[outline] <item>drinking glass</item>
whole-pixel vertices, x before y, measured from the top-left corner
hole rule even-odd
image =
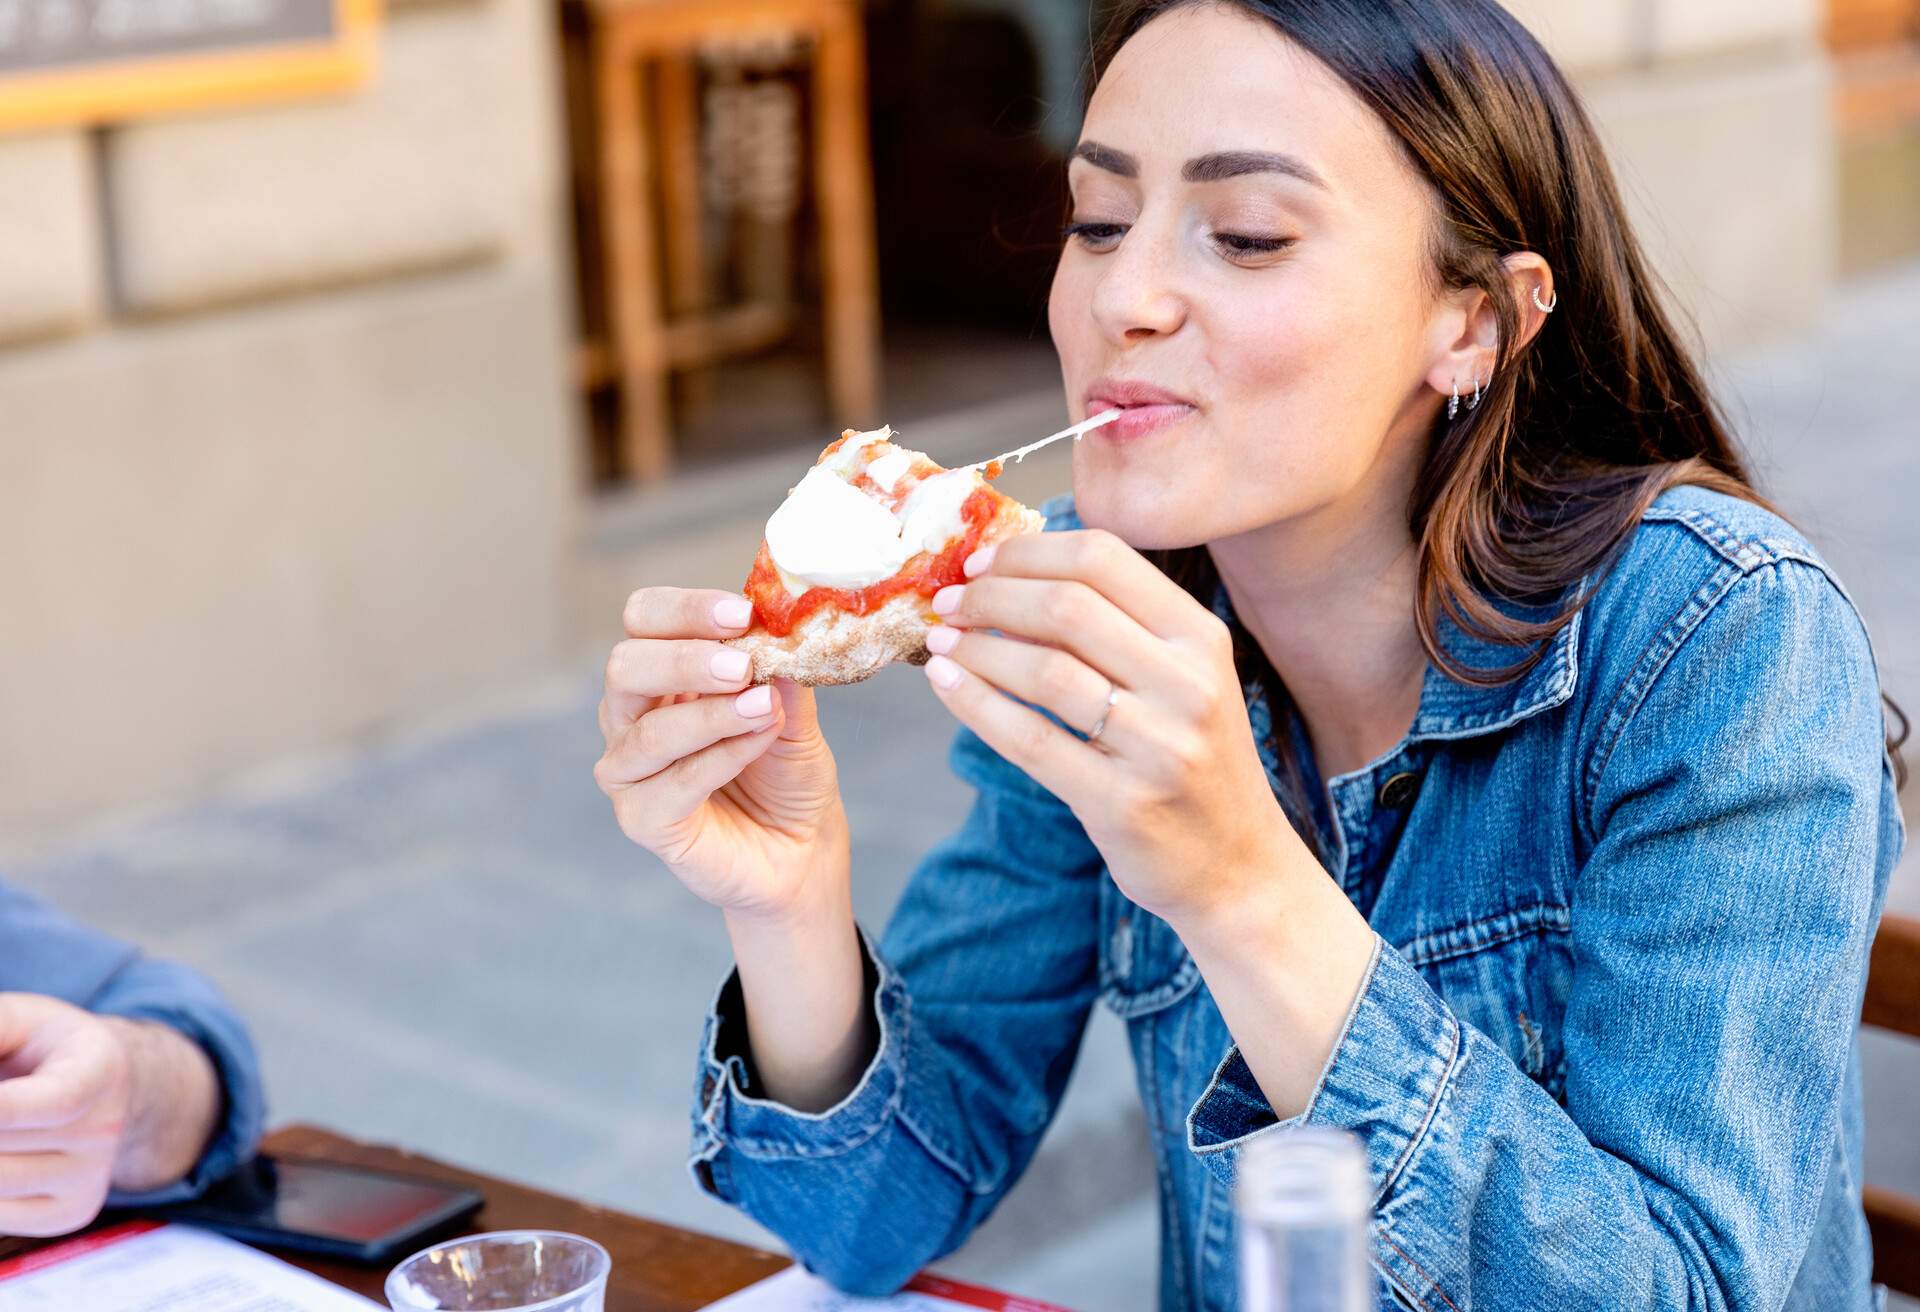
[[[603,1312],[611,1261],[605,1249],[587,1238],[562,1232],[521,1230],[487,1233],[450,1240],[414,1254],[395,1268],[386,1281],[385,1294],[395,1312]]]
[[[1371,1194],[1365,1150],[1355,1135],[1319,1126],[1270,1131],[1251,1140],[1240,1152],[1234,1202],[1237,1221],[1241,1312],[1370,1312],[1377,1304],[1375,1282],[1367,1260]]]

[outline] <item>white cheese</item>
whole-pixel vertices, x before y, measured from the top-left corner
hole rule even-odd
[[[896,491],[900,478],[909,470],[914,460],[914,453],[895,447],[872,461],[867,468],[868,475],[878,487],[890,494]]]
[[[890,442],[892,435],[891,426],[884,426],[880,429],[864,432],[855,432],[842,443],[839,449],[819,462],[819,467],[830,469],[846,481],[852,481],[861,452],[867,447],[877,442]]]
[[[958,469],[931,476],[914,488],[902,507],[902,539],[910,548],[910,554],[920,551],[938,552],[963,532],[965,526],[962,511],[965,502],[981,484],[980,477],[971,469]]]
[[[851,485],[826,462],[813,467],[766,524],[766,542],[776,567],[815,586],[849,589],[862,588],[892,577],[919,548],[902,541],[901,523],[886,506]]]

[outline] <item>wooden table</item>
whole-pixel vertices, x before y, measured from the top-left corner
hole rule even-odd
[[[791,1265],[789,1258],[492,1178],[401,1150],[362,1143],[318,1127],[297,1125],[274,1131],[263,1144],[263,1151],[280,1155],[313,1158],[440,1179],[478,1188],[488,1199],[469,1232],[521,1228],[555,1229],[584,1235],[603,1245],[613,1257],[606,1312],[691,1312]],[[387,1271],[281,1255],[291,1262],[386,1306],[382,1288]]]

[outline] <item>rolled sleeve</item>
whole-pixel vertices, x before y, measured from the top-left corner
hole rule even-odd
[[[965,825],[923,858],[903,894],[881,946],[861,935],[877,1047],[854,1089],[837,1106],[810,1115],[765,1099],[755,1075],[738,977],[726,981],[706,1021],[695,1078],[690,1168],[698,1187],[736,1207],[782,1238],[805,1266],[850,1294],[891,1294],[922,1267],[959,1247],[1020,1177],[1057,1109],[1098,989],[1100,858],[1066,807],[963,730],[950,757],[957,775],[980,789]]]
[[[157,1204],[194,1196],[252,1154],[263,1129],[266,1113],[260,1064],[243,1022],[209,979],[182,964],[145,957],[136,946],[75,921],[46,900],[0,884],[0,989],[54,997],[99,1015],[164,1024],[200,1046],[214,1064],[224,1100],[216,1130],[194,1168],[177,1183],[145,1194],[115,1194],[110,1201],[116,1205]]]
[[[1462,1054],[1462,1026],[1446,1004],[1395,949],[1376,938],[1374,957],[1340,1035],[1303,1113],[1283,1122],[1275,1117],[1237,1045],[1231,1049],[1187,1117],[1188,1147],[1223,1184],[1233,1185],[1241,1150],[1257,1136],[1307,1124],[1350,1130],[1363,1138],[1378,1208],[1423,1140]]]
[[[729,1148],[744,1157],[766,1161],[826,1158],[847,1153],[874,1139],[897,1112],[905,1082],[903,1052],[909,1011],[906,990],[896,974],[884,965],[861,930],[869,996],[879,1035],[877,1050],[856,1085],[837,1105],[818,1113],[802,1112],[753,1093],[758,1086],[746,1037],[744,1002],[737,970],[722,985],[706,1020],[697,1092],[691,1168],[696,1182],[706,1191],[729,1202],[736,1201],[726,1181],[721,1149]]]
[[[259,1060],[244,1025],[212,983],[194,971],[170,962],[136,958],[118,972],[88,1005],[94,1013],[166,1025],[199,1046],[211,1059],[220,1083],[223,1104],[215,1132],[193,1169],[180,1181],[157,1190],[137,1194],[117,1193],[109,1200],[115,1206],[157,1205],[196,1196],[252,1155],[264,1129],[266,1110]]]

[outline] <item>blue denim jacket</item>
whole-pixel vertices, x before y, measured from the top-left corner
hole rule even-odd
[[[1861,1128],[1855,1031],[1871,934],[1902,840],[1872,654],[1857,612],[1802,537],[1764,509],[1698,488],[1661,496],[1582,612],[1530,674],[1502,688],[1467,687],[1431,670],[1406,740],[1367,768],[1325,781],[1321,826],[1332,874],[1378,932],[1375,961],[1302,1120],[1353,1130],[1366,1143],[1375,1191],[1372,1253],[1383,1305],[1419,1308],[1869,1308],[1870,1248],[1859,1201]],[[1127,902],[1068,807],[964,731],[950,763],[979,792],[965,826],[924,858],[870,963],[880,1048],[854,1092],[827,1113],[801,1114],[754,1095],[737,984],[724,986],[707,1026],[696,1089],[692,1169],[700,1185],[769,1226],[813,1270],[852,1292],[883,1293],[963,1242],[1021,1174],[1057,1106],[1092,1006],[1100,1000],[1126,1020],[1158,1164],[1162,1222],[1160,1305],[1171,1312],[1236,1306],[1230,1189],[1242,1146],[1276,1124],[1189,955],[1168,925]],[[1481,667],[1513,657],[1452,633],[1448,648]],[[1079,526],[1065,501],[1048,506],[1050,530]],[[1267,710],[1257,695],[1248,708],[1264,740]]]

